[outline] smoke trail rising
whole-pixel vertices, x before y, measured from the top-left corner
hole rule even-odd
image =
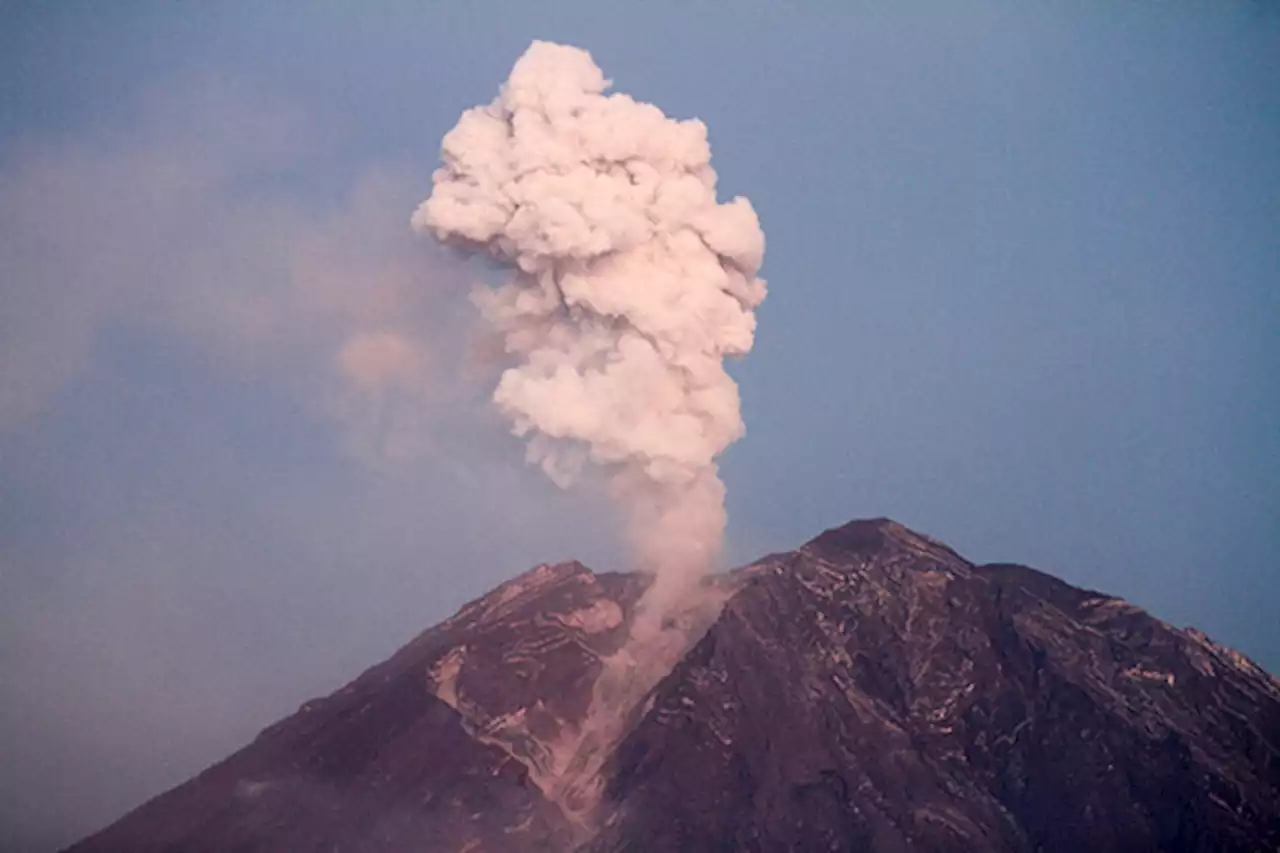
[[[737,387],[723,368],[724,357],[745,354],[754,343],[754,309],[766,295],[758,273],[765,243],[755,212],[745,197],[718,204],[705,126],[698,120],[677,121],[623,94],[605,94],[610,84],[585,50],[536,41],[517,62],[495,102],[466,111],[443,141],[443,166],[435,172],[433,192],[413,215],[413,227],[447,242],[485,251],[515,268],[505,285],[476,294],[476,303],[516,363],[502,375],[493,399],[527,440],[527,457],[562,487],[572,484],[588,461],[607,470],[612,494],[624,510],[637,568],[656,577],[645,608],[658,622],[718,561],[725,526],[724,489],[714,459],[743,433]]]

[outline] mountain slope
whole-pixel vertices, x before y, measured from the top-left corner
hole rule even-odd
[[[673,850],[1075,851],[1280,850],[1280,683],[1244,658],[1193,631],[1178,630],[1113,597],[1077,589],[1024,566],[974,566],[946,547],[889,521],[876,519],[831,530],[794,552],[773,556],[715,580],[727,599],[721,612],[635,711],[600,773],[604,793],[588,824],[568,806],[564,787],[603,663],[621,647],[644,583],[632,575],[595,575],[577,563],[538,567],[481,598],[327,699],[311,702],[228,759],[74,847],[74,851],[332,850],[393,851]]]
[[[1118,599],[1078,590],[1024,566],[973,567],[946,548],[889,522],[862,522],[826,533],[800,550],[758,565],[709,632],[656,691],[652,710],[615,752],[608,792],[616,816],[591,849],[616,850],[1264,850],[1280,845],[1280,685],[1243,659],[1195,634],[1170,628]]]
[[[593,574],[578,563],[537,567],[467,606],[451,619],[423,633],[390,658],[330,696],[305,703],[296,714],[266,729],[250,745],[189,781],[147,803],[99,833],[70,848],[75,851],[336,851],[459,850],[481,837],[486,851],[560,851],[573,841],[569,825],[560,810],[544,798],[534,781],[541,743],[553,740],[563,719],[576,721],[584,709],[602,656],[616,648],[626,636],[621,607],[630,607],[643,587],[635,577]]]

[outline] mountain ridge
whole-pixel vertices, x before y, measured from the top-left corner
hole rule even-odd
[[[831,527],[794,551],[775,554],[708,580],[724,604],[706,626],[695,626],[675,662],[629,711],[580,785],[591,786],[590,814],[574,811],[579,788],[567,788],[604,670],[624,646],[646,579],[619,573],[596,574],[576,561],[536,566],[479,597],[331,695],[310,701],[230,757],[73,847],[68,851],[343,850],[515,851],[738,850],[1260,850],[1280,847],[1280,682],[1245,657],[1194,631],[1171,627],[1121,599],[1076,587],[1020,564],[972,564],[946,545],[885,518]]]

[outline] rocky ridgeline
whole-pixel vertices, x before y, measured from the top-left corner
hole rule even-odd
[[[1021,565],[972,565],[946,546],[889,521],[875,519],[834,528],[802,547],[717,578],[715,619],[692,619],[659,671],[628,682],[629,628],[645,583],[636,575],[594,574],[578,563],[539,566],[479,599],[331,696],[309,702],[237,753],[74,847],[73,851],[566,851],[788,851],[1255,851],[1280,849],[1280,682],[1245,658],[1193,630],[1175,629],[1120,599],[1079,589]]]

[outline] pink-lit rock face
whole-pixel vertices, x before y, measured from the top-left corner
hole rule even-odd
[[[1193,630],[1175,629],[1120,599],[1079,589],[1021,565],[972,565],[942,543],[879,519],[836,527],[798,549],[712,579],[717,609],[682,626],[684,645],[655,651],[657,663],[627,658],[631,624],[646,583],[638,575],[594,574],[576,562],[536,567],[469,605],[339,691],[307,704],[234,755],[71,849],[78,852],[179,850],[534,851],[846,850],[851,851],[1258,851],[1280,845],[1280,683],[1246,658]]]

